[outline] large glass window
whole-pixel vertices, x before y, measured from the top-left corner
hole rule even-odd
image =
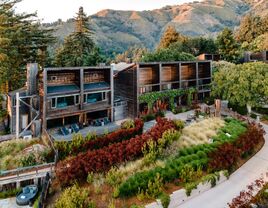
[[[95,93],[84,95],[84,103],[93,103],[105,100],[106,98],[106,92],[102,92],[98,93]]]
[[[76,104],[79,104],[79,95],[74,95],[76,96],[70,96],[62,97],[52,98],[51,101],[51,108],[64,108],[68,106],[72,106]]]

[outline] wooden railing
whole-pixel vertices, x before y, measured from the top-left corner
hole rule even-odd
[[[53,163],[48,163],[39,165],[23,167],[15,169],[10,170],[0,171],[0,182],[2,177],[15,176],[20,177],[23,173],[23,176],[26,176],[27,174],[27,172],[35,172],[35,174],[41,173],[40,172],[41,170],[50,168],[50,172],[53,172],[53,169],[55,165],[55,162],[51,162]]]

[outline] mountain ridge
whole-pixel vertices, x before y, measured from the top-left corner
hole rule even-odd
[[[152,49],[156,46],[160,38],[167,26],[172,25],[180,32],[185,35],[192,36],[204,36],[215,37],[217,33],[221,31],[225,26],[233,29],[239,25],[241,17],[250,12],[267,15],[268,1],[264,0],[205,0],[200,2],[185,3],[180,5],[166,6],[162,8],[153,10],[135,11],[130,10],[126,11],[120,10],[114,10],[108,9],[102,10],[90,16],[90,26],[94,34],[94,38],[103,51],[108,54],[121,52],[134,45],[138,45],[142,47],[146,47]],[[55,34],[59,39],[61,41],[74,30],[74,21],[71,19],[66,22],[57,22],[49,25],[56,29]]]

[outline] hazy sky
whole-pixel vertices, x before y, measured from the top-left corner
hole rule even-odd
[[[38,17],[44,21],[42,22],[51,22],[56,20],[60,18],[63,20],[65,20],[74,16],[80,6],[84,6],[84,10],[88,15],[93,14],[101,10],[105,9],[128,10],[148,10],[160,8],[167,5],[175,5],[193,1],[194,0],[22,0],[22,2],[18,4],[17,9],[18,12],[28,12],[28,13],[37,11]]]

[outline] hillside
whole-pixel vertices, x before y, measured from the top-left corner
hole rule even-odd
[[[149,11],[126,11],[104,10],[90,16],[91,24],[91,28],[95,33],[94,37],[102,49],[103,50],[108,53],[115,52],[121,52],[125,50],[130,46],[137,44],[149,48],[154,48],[166,27],[169,25],[174,25],[177,30],[186,35],[195,36],[214,36],[225,27],[235,28],[238,25],[242,16],[249,12],[261,14],[267,14],[268,3],[267,0],[205,0],[201,2],[186,3],[181,5],[169,6],[160,9]],[[50,24],[57,29],[55,33],[61,40],[74,30],[74,25],[71,19],[66,22],[59,22]]]

